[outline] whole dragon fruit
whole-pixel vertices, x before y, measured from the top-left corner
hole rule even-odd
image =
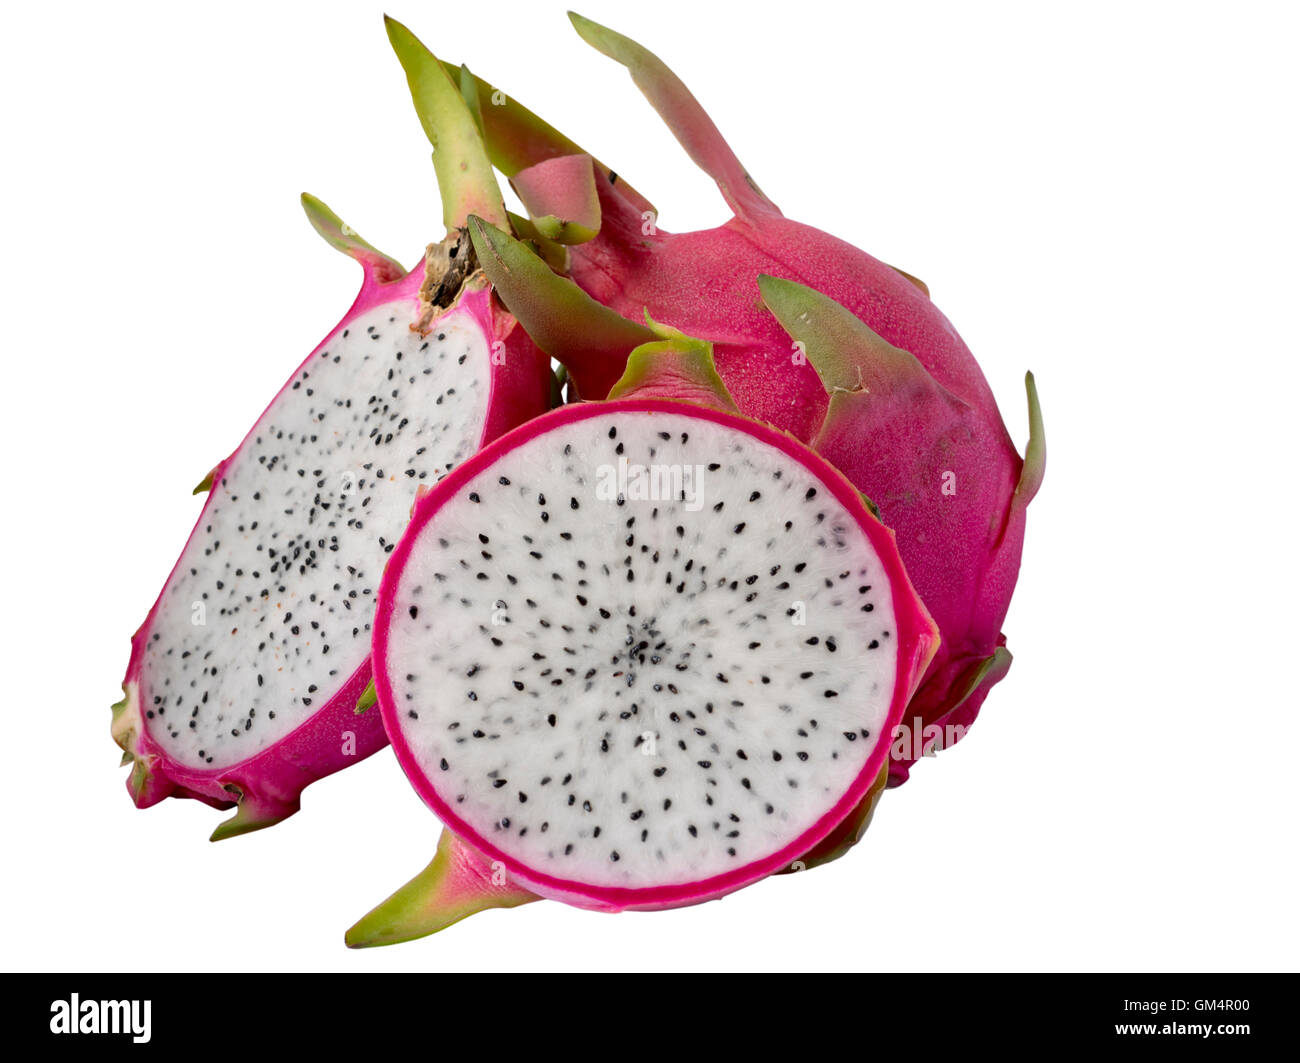
[[[534,217],[533,245],[553,267],[559,263],[578,288],[508,250],[509,237],[479,243],[480,259],[506,304],[543,349],[567,367],[572,388],[583,398],[602,398],[621,374],[628,349],[655,338],[641,322],[645,314],[713,344],[719,374],[742,412],[790,432],[826,456],[875,502],[886,525],[896,530],[906,569],[942,632],[943,642],[914,698],[892,759],[891,785],[904,782],[916,757],[959,739],[972,722],[990,688],[1006,674],[1011,660],[1001,629],[1018,576],[1027,505],[1041,484],[1045,462],[1043,426],[1032,374],[1026,376],[1031,436],[1023,461],[1016,451],[978,364],[920,281],[823,232],[785,218],[756,185],[687,88],[657,57],[621,35],[571,13],[580,36],[623,64],[695,162],[714,178],[734,216],[719,229],[674,235],[659,228],[653,207],[614,173],[515,102],[482,109],[489,150]],[[481,81],[476,87],[485,101],[496,91]]]
[[[477,126],[460,88],[404,26],[389,20],[388,33],[408,77],[420,117],[433,143],[448,235],[410,272],[366,243],[314,197],[302,197],[309,217],[322,236],[364,266],[363,286],[351,309],[294,373],[232,455],[218,464],[198,488],[209,492],[197,524],[154,606],[133,639],[123,698],[114,708],[113,734],[132,767],[127,786],[137,806],[146,807],[171,794],[238,811],[214,831],[214,840],[273,824],[296,811],[303,786],[381,749],[387,740],[377,715],[353,712],[369,681],[374,596],[386,561],[406,525],[418,486],[433,483],[487,442],[549,407],[553,384],[548,361],[497,302],[475,261],[464,227],[471,212],[509,223]]]

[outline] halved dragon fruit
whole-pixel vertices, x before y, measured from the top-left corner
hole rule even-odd
[[[609,402],[568,405],[516,429],[458,467],[420,501],[381,583],[374,641],[375,682],[383,719],[401,766],[448,831],[430,868],[348,932],[352,946],[392,943],[427,934],[486,907],[512,907],[538,896],[605,911],[675,907],[715,898],[789,867],[824,841],[883,785],[892,732],[937,645],[937,632],[906,575],[892,536],[845,477],[791,436],[736,414],[712,366],[709,346],[658,328],[658,339],[634,350]]]
[[[489,150],[545,233],[569,243],[561,262],[580,292],[534,270],[512,273],[500,241],[483,264],[505,300],[542,348],[566,365],[578,396],[601,399],[621,374],[627,350],[654,337],[641,322],[645,313],[714,344],[718,371],[742,412],[787,430],[822,453],[880,506],[883,521],[896,531],[907,570],[943,633],[943,641],[908,714],[908,732],[894,752],[890,784],[904,782],[915,757],[962,737],[991,687],[1006,674],[1011,659],[1001,632],[1019,570],[1027,506],[1042,482],[1045,460],[1042,420],[1032,376],[1026,376],[1031,431],[1024,461],[1016,451],[978,364],[921,282],[828,234],[785,218],[752,179],[688,89],[658,58],[628,38],[571,13],[580,36],[624,65],[694,161],[714,178],[734,217],[716,230],[675,235],[660,228],[654,207],[608,168],[515,102],[483,110]],[[484,99],[495,90],[479,82]]]
[[[188,544],[133,642],[122,701],[114,707],[113,734],[133,767],[127,785],[138,807],[149,806],[171,794],[239,811],[216,829],[213,840],[273,824],[297,810],[303,786],[379,750],[387,742],[378,715],[353,712],[368,681],[375,594],[383,568],[407,522],[418,485],[434,483],[487,442],[550,406],[549,362],[494,297],[475,260],[464,226],[471,211],[509,224],[475,120],[458,87],[406,28],[389,19],[388,34],[407,74],[420,118],[433,143],[448,235],[410,273],[357,236],[317,199],[302,197],[310,219],[321,235],[364,267],[362,291],[342,320],[298,368],[233,454],[199,485],[209,494]]]

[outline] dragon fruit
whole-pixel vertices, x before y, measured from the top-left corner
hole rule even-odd
[[[382,716],[402,768],[447,829],[431,866],[348,932],[350,946],[385,944],[427,934],[486,907],[513,907],[540,896],[602,911],[675,907],[715,898],[785,869],[823,842],[884,784],[891,735],[938,642],[935,627],[909,582],[893,538],[844,476],[788,434],[737,414],[714,370],[709,346],[650,323],[657,339],[634,350],[608,401],[571,404],[519,427],[462,464],[421,499],[380,585],[374,640],[375,683]]]
[[[508,223],[479,129],[458,86],[404,26],[389,20],[388,34],[406,72],[420,118],[431,140],[448,233],[411,272],[367,243],[313,196],[302,197],[311,222],[328,241],[363,265],[361,292],[341,321],[297,369],[232,455],[218,464],[198,488],[209,492],[196,527],[133,643],[121,701],[114,708],[113,734],[132,767],[127,786],[137,806],[146,807],[169,795],[191,797],[237,813],[218,827],[213,840],[274,824],[297,810],[303,786],[381,749],[387,740],[378,716],[353,711],[368,681],[375,592],[385,563],[407,522],[417,486],[433,483],[492,439],[550,407],[552,380],[548,361],[499,303],[479,270],[463,226],[471,212]]]
[[[1042,481],[1046,454],[1034,377],[1026,375],[1031,434],[1023,461],[1010,439],[993,396],[973,356],[920,281],[829,235],[785,218],[757,186],[688,89],[657,57],[624,36],[571,14],[580,36],[624,65],[694,161],[713,178],[734,216],[718,229],[673,235],[660,228],[653,206],[604,165],[513,101],[483,110],[488,147],[544,233],[569,245],[545,260],[562,262],[576,289],[531,268],[511,273],[505,266],[510,251],[496,238],[492,254],[479,247],[486,271],[515,315],[545,351],[565,364],[578,397],[602,398],[621,374],[627,350],[654,337],[641,323],[644,313],[713,343],[719,374],[742,412],[790,432],[822,453],[880,506],[883,521],[897,532],[906,569],[942,632],[943,642],[915,696],[891,761],[891,786],[905,781],[914,759],[961,738],[1011,661],[1001,630],[1018,574],[1027,506]],[[496,91],[478,82],[483,99]]]

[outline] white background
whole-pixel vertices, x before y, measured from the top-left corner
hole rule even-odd
[[[766,192],[791,216],[833,232],[922,277],[982,362],[1015,439],[1026,438],[1022,372],[1036,371],[1049,433],[1048,478],[1030,516],[1021,585],[1005,626],[1016,661],[969,737],[885,796],[866,842],[831,868],[769,881],[698,909],[609,917],[548,903],[483,915],[423,942],[353,954],[342,946],[343,929],[428,861],[437,827],[386,751],[307,790],[302,813],[274,829],[213,846],[205,839],[220,815],[193,801],[133,810],[108,730],[131,634],[153,601],[201,505],[189,488],[238,441],[286,377],[350,304],[360,272],[311,233],[296,200],[303,189],[322,196],[375,244],[410,263],[442,230],[429,155],[375,4],[4,4],[2,337],[4,746],[3,967],[15,969],[659,970],[664,969],[1248,970],[1298,967],[1295,454],[1298,266],[1295,8],[1281,3],[737,3],[588,1],[583,13],[643,40],[688,81]],[[655,200],[670,231],[720,225],[726,210],[620,69],[575,36],[557,3],[397,3],[390,9],[444,56],[465,61],[599,155]]]

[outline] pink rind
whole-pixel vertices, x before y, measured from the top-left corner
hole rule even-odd
[[[938,645],[937,630],[906,576],[892,533],[873,517],[856,489],[829,464],[788,435],[743,417],[666,399],[633,399],[571,405],[551,412],[512,431],[458,466],[418,503],[407,531],[390,559],[378,592],[372,660],[386,663],[398,581],[423,527],[448,500],[500,455],[541,434],[570,423],[615,412],[687,414],[744,431],[788,454],[814,472],[866,531],[891,580],[898,651],[897,681],[884,727],[864,768],[839,801],[810,828],[777,852],[736,870],[696,882],[644,888],[602,887],[537,873],[498,849],[462,820],[429,783],[404,735],[386,666],[376,669],[375,682],[381,717],[397,758],[415,789],[444,824],[490,860],[500,860],[514,881],[540,895],[579,907],[608,911],[664,909],[698,903],[720,897],[786,868],[825,839],[868,793],[888,758],[890,738],[920,677]]]

